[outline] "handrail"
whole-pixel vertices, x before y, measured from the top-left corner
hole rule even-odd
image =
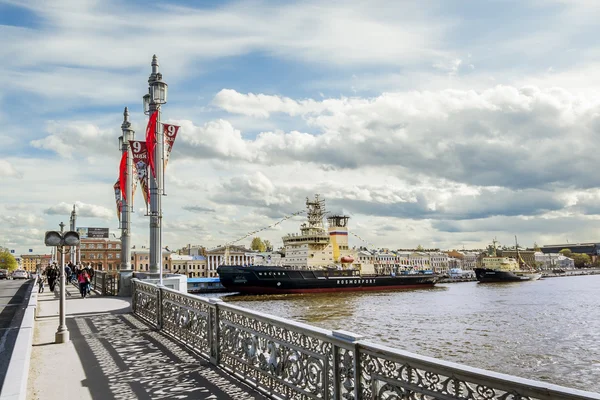
[[[132,279],[132,307],[135,314],[195,350],[214,364],[272,398],[281,399],[303,398],[310,399],[422,399],[493,400],[524,399],[569,400],[600,399],[600,394],[583,391],[466,366],[396,349],[364,340],[360,335],[345,331],[332,331],[228,304],[219,299],[196,296]]]

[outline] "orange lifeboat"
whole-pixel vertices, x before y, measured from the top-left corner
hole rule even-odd
[[[350,256],[344,256],[340,258],[341,263],[352,263],[354,260],[354,258]]]

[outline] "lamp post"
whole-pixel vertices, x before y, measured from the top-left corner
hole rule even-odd
[[[69,341],[69,332],[66,325],[66,310],[65,306],[66,294],[66,281],[64,271],[64,249],[65,245],[71,247],[78,246],[80,242],[79,234],[74,231],[63,232],[65,224],[62,221],[59,225],[61,229],[60,232],[56,231],[47,231],[45,234],[45,242],[46,246],[51,246],[56,248],[60,248],[61,258],[61,264],[59,273],[60,279],[59,323],[58,329],[55,334],[55,343],[65,343]]]
[[[76,207],[77,206],[73,205],[73,209],[71,213],[70,220],[70,230],[75,232],[76,228],[76,220],[77,216],[76,211]],[[74,264],[76,261],[77,248],[75,247],[71,247],[70,250],[70,257],[69,261]]]
[[[124,119],[121,126],[122,134],[119,138],[119,142],[121,151],[126,154],[126,177],[124,198],[121,210],[121,260],[120,271],[126,271],[131,270],[131,216],[133,201],[133,156],[130,150],[130,140],[134,140],[134,131],[129,120],[129,116],[128,107],[124,107]]]
[[[150,186],[149,184],[150,194],[150,273],[159,273],[159,284],[162,285],[162,211],[161,198],[163,191],[164,143],[162,124],[160,122],[161,106],[167,102],[167,84],[162,81],[162,75],[158,70],[159,65],[155,54],[152,60],[152,72],[148,78],[149,92],[143,96],[144,113],[150,115],[157,111],[156,130],[156,144],[154,148],[154,165],[156,178],[149,174]]]

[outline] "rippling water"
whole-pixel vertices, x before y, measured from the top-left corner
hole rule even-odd
[[[468,365],[579,389],[600,392],[600,275],[542,279],[541,281],[497,284],[479,284],[475,282],[442,284],[430,289],[389,292],[262,296],[224,296],[226,301],[255,310],[300,321],[328,329],[343,329],[364,335],[367,339],[416,353]]]

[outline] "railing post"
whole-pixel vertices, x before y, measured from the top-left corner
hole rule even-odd
[[[131,284],[132,290],[131,301],[131,305],[133,314],[136,314],[137,309],[136,308],[136,280],[134,279],[132,279]]]
[[[208,336],[209,346],[210,362],[214,365],[218,366],[220,361],[219,352],[220,333],[219,324],[219,308],[223,301],[217,298],[209,298],[209,302],[210,304],[209,308],[208,325]]]
[[[163,319],[162,312],[162,303],[163,293],[164,287],[157,285],[158,290],[157,293],[157,329],[160,330],[162,329],[162,323]]]
[[[364,337],[351,332],[340,330],[332,331],[332,336],[339,341],[346,342],[342,345],[337,345],[335,339],[332,344],[334,391],[334,399],[339,400],[345,399],[360,400],[360,359],[358,341]]]

